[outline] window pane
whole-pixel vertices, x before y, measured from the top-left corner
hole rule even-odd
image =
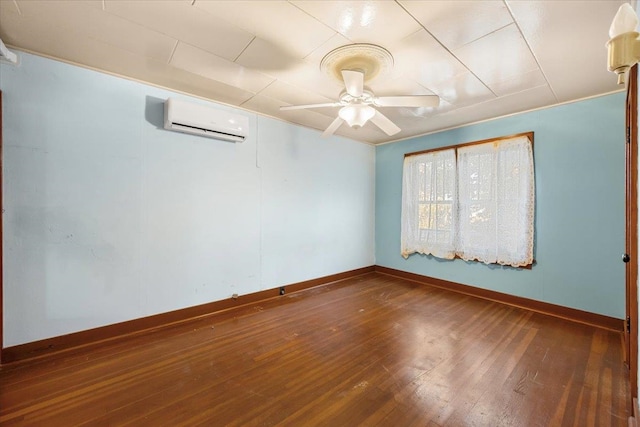
[[[451,204],[438,204],[436,208],[437,209],[438,221],[437,229],[447,231],[451,230],[452,224],[452,208]]]
[[[428,229],[430,228],[429,223],[430,225],[430,204],[420,204],[419,207],[419,228],[422,229]]]

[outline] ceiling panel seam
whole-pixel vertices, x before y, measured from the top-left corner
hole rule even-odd
[[[287,4],[288,3],[316,21],[333,32],[334,34],[326,40],[323,42],[327,42],[332,37],[339,32],[337,32],[337,31],[320,20],[295,4],[288,0],[287,0]],[[311,54],[310,52],[307,56]],[[319,46],[315,48],[317,49]]]
[[[437,42],[441,47],[461,64],[472,75],[488,90],[497,98],[499,98],[493,90],[481,79],[462,61],[449,49],[433,34],[412,14],[401,4],[399,0],[394,0],[405,12]],[[426,88],[431,91],[435,93],[431,88]]]
[[[181,42],[178,40],[176,40],[175,44],[172,51],[168,61],[167,64],[170,65],[178,46],[178,44]]]
[[[559,99],[546,74],[538,59],[529,42],[523,33],[519,24],[510,6],[506,0],[503,0],[504,3],[515,24],[518,31],[522,37],[533,57],[537,65],[554,97],[557,103]]]
[[[241,51],[233,60],[234,63],[237,63],[236,62],[239,58],[245,51],[257,38],[256,34],[255,36],[254,34],[253,37]]]
[[[486,37],[504,29],[509,26],[515,24],[515,20],[513,20],[513,15],[512,18],[512,22],[505,25],[501,27],[491,31],[488,33],[484,34],[481,36],[468,42],[467,42],[456,48],[456,50],[475,42],[476,42]],[[523,34],[519,31],[521,35]]]

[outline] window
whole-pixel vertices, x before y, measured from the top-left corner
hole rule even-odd
[[[407,257],[412,252],[428,253],[441,258],[453,258],[455,254],[455,224],[457,207],[455,194],[456,188],[456,168],[455,149],[432,152],[417,156],[406,157],[404,162],[403,195],[402,236],[403,256]]]
[[[530,266],[533,260],[534,175],[532,143],[533,133],[468,144],[420,153],[409,154],[405,157],[403,175],[401,253],[405,258],[416,252],[449,259],[457,257],[462,259],[516,266]]]

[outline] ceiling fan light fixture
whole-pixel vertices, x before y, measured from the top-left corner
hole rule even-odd
[[[339,112],[339,117],[343,119],[351,127],[358,128],[363,126],[369,120],[375,115],[375,109],[368,105],[358,104],[353,104],[342,107]]]

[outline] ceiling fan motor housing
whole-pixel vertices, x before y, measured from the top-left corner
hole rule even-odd
[[[393,65],[393,57],[387,50],[379,46],[371,44],[353,44],[340,47],[329,52],[322,60],[320,66],[323,71],[343,84],[345,88],[340,94],[338,102],[328,103],[285,106],[280,107],[281,110],[290,110],[311,108],[340,107],[338,115],[324,131],[323,136],[330,136],[345,122],[352,128],[360,128],[370,121],[389,136],[396,134],[402,130],[381,112],[376,107],[437,107],[439,102],[437,95],[386,96],[377,97],[369,90],[365,88],[364,83],[383,73],[387,72]]]

